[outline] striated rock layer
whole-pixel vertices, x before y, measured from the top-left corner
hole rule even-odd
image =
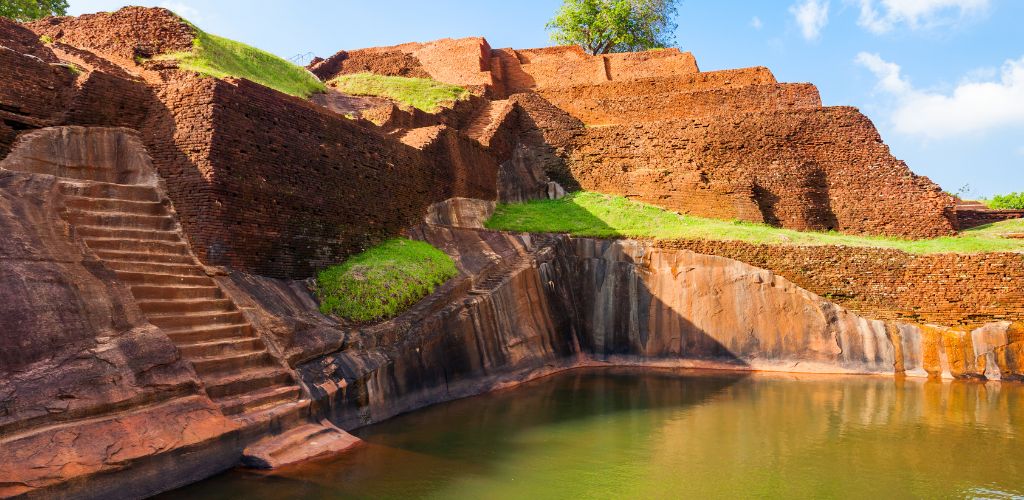
[[[339,352],[312,358],[296,367],[316,397],[326,402],[331,419],[346,428],[367,424],[428,404],[487,391],[566,368],[599,364],[827,373],[849,373],[1015,380],[1024,375],[1022,325],[996,321],[970,330],[868,319],[846,310],[770,272],[731,259],[680,250],[658,248],[643,242],[518,235],[445,227],[425,227],[414,234],[444,248],[457,258],[467,284],[451,284],[428,300],[437,302],[380,325],[352,332]]]

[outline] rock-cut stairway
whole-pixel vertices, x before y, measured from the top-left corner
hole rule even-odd
[[[183,356],[191,362],[210,396],[227,416],[251,419],[268,416],[300,401],[301,392],[291,373],[275,361],[242,313],[207,274],[182,237],[168,200],[164,199],[155,187],[82,181],[62,180],[59,186],[66,197],[66,219],[84,244],[127,285],[149,322],[163,330],[177,345]]]
[[[258,467],[274,467],[347,448],[358,439],[326,422],[313,422],[310,405],[292,371],[275,359],[242,312],[211,277],[192,252],[178,224],[172,204],[160,188],[158,176],[139,137],[127,129],[92,127],[53,127],[22,133],[0,166],[2,170],[54,176],[65,199],[63,215],[78,240],[126,284],[148,321],[162,330],[176,344],[183,357],[192,364],[208,395],[225,414],[239,423],[244,443],[249,443],[242,456],[243,463]]]

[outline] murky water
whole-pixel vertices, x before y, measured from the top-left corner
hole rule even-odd
[[[590,370],[564,373],[503,392],[438,405],[357,431],[368,444],[342,457],[299,466],[271,476],[237,470],[172,493],[169,497],[194,499],[215,498],[271,499],[282,498],[716,498],[762,497],[793,498],[1012,498],[1024,495],[1024,387],[1018,384],[906,381],[867,377],[810,377]]]

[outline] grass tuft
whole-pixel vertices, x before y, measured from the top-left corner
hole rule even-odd
[[[156,59],[177,61],[179,68],[218,78],[233,77],[246,79],[288,94],[305,98],[312,94],[325,91],[326,87],[319,79],[307,70],[270,53],[230,39],[206,33],[195,27],[196,37],[193,41],[193,51],[159,55]]]
[[[499,205],[494,214],[485,224],[490,229],[516,231],[566,233],[578,236],[668,239],[736,240],[754,243],[794,245],[836,245],[895,249],[917,254],[942,253],[978,253],[1003,251],[1024,252],[1024,240],[1004,237],[1011,233],[1024,233],[1024,220],[1011,220],[967,230],[958,236],[919,240],[909,240],[891,237],[847,235],[835,232],[805,232],[740,221],[728,221],[682,215],[622,197],[589,192],[577,192],[558,200],[540,200],[524,203]]]
[[[468,97],[469,93],[464,87],[442,83],[435,80],[424,78],[413,78],[393,76],[385,76],[367,73],[359,73],[339,76],[333,79],[328,83],[340,91],[352,95],[385,97],[406,105],[428,112],[434,112],[444,106],[449,106],[455,102]]]
[[[321,303],[320,310],[325,314],[332,314],[351,321],[366,322],[386,319],[396,316],[405,309],[433,292],[435,288],[455,276],[458,272],[453,261],[447,254],[425,242],[397,238],[350,257],[343,263],[320,272],[317,277],[318,295]]]

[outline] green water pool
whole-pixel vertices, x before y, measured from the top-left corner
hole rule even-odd
[[[1024,386],[1019,384],[908,380],[874,377],[809,377],[604,369],[565,372],[509,390],[434,406],[355,431],[367,443],[342,456],[293,467],[272,475],[236,470],[164,495],[168,498],[206,499],[357,498],[527,499],[557,498],[1022,498],[1024,491],[1024,444],[1020,435],[1024,421]]]

